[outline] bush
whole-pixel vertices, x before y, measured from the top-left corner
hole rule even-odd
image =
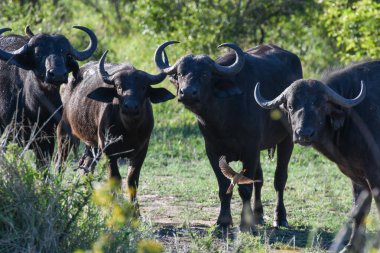
[[[112,184],[108,183],[101,187],[93,189],[94,182],[101,180],[104,170],[101,165],[94,175],[83,176],[67,173],[63,175],[51,175],[47,178],[43,177],[33,163],[34,159],[32,152],[25,152],[15,144],[9,144],[5,152],[1,149],[0,160],[0,252],[72,252],[78,249],[91,249],[91,252],[118,252],[137,251],[137,244],[143,239],[153,239],[151,229],[134,217],[134,208],[126,199],[124,195],[116,191]],[[157,250],[157,245],[152,248]]]

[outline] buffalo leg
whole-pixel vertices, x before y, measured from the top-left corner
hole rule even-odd
[[[47,177],[48,175],[48,170],[50,166],[50,162],[54,151],[54,137],[52,136],[40,136],[36,138],[42,138],[39,140],[33,141],[32,148],[36,156],[37,161],[37,165],[40,170],[44,171],[44,176]]]
[[[78,168],[81,169],[83,169],[85,173],[94,172],[95,167],[97,164],[101,155],[101,151],[97,148],[86,145],[84,154],[82,156],[79,160],[78,164]]]
[[[263,173],[261,165],[259,161],[254,178],[255,181],[254,186],[254,201],[253,206],[254,218],[254,222],[255,224],[264,225],[264,217],[263,206],[261,200],[261,190],[263,186],[264,179],[263,177]]]
[[[62,170],[62,166],[64,162],[66,160],[71,148],[71,142],[70,135],[71,135],[69,127],[61,120],[58,125],[57,128],[57,152],[55,158],[55,169],[59,172],[63,171]]]
[[[232,193],[228,194],[226,193],[228,188],[230,184],[230,180],[225,177],[222,173],[219,167],[219,157],[213,152],[208,149],[206,144],[206,152],[209,159],[210,163],[217,178],[219,188],[220,210],[217,222],[218,227],[222,229],[222,230],[226,230],[228,227],[233,225],[231,211],[231,206],[230,208]]]
[[[365,237],[365,227],[364,220],[367,216],[370,210],[372,198],[368,188],[353,183],[354,206],[352,214],[353,216],[352,232],[350,237],[349,242],[346,246],[340,253],[351,252],[363,252],[363,248]]]
[[[251,206],[251,201],[253,190],[253,184],[246,184],[242,185],[239,185],[239,194],[242,200],[243,206],[241,215],[241,219],[240,230],[248,232],[255,232],[255,222],[253,212]],[[261,166],[259,164],[259,160],[260,152],[258,151],[252,155],[257,159],[252,159],[248,161],[243,161],[243,168],[245,169],[244,174],[246,177],[253,179],[255,175],[260,175],[260,173],[256,173],[261,170]],[[255,190],[255,206],[260,210],[259,206],[261,205],[261,193],[262,181]],[[262,176],[262,170],[261,172],[261,178]],[[261,210],[262,212],[262,207]]]
[[[283,226],[287,228],[288,224],[286,216],[286,211],[283,197],[284,195],[284,191],[288,176],[288,164],[292,153],[293,147],[293,143],[290,136],[289,136],[277,145],[277,164],[275,174],[274,182],[274,186],[276,193],[276,201],[277,199],[276,206],[274,212],[274,217],[273,226],[278,227]]]
[[[108,171],[108,175],[110,180],[114,180],[116,184],[120,184],[121,186],[121,176],[119,171],[117,162],[117,158],[113,157],[111,157],[109,158]]]
[[[137,191],[139,183],[139,179],[141,168],[145,159],[147,151],[147,145],[135,158],[131,159],[130,164],[128,168],[128,174],[127,178],[128,182],[128,191],[130,194],[130,201],[133,202],[137,202]]]
[[[139,179],[141,168],[145,159],[147,151],[148,145],[146,145],[143,149],[135,158],[131,159],[130,164],[128,170],[128,174],[127,178],[128,184],[128,190],[130,198],[130,200],[134,205],[136,209],[136,215],[140,215],[139,211],[139,207],[137,199],[137,192],[139,184]]]

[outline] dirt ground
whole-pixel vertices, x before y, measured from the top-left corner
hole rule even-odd
[[[183,202],[178,202],[175,197],[169,196],[145,195],[140,195],[139,199],[141,214],[152,222],[158,240],[164,245],[166,249],[172,252],[187,252],[192,241],[204,236],[211,232],[211,228],[215,223],[220,206],[198,207],[196,203]],[[276,244],[279,243],[289,245],[292,252],[304,251],[305,247],[311,246],[310,237],[315,237],[316,232],[309,228],[305,227],[293,227],[277,229],[267,224],[266,225],[257,227],[257,234],[260,235],[262,243],[271,245],[270,249],[276,252],[291,252],[280,247],[277,249]],[[332,234],[322,231],[318,231],[318,237],[324,239],[319,242],[319,247],[327,250],[329,247],[333,238]],[[234,247],[226,248],[226,236],[214,235],[213,242],[219,249],[223,249],[227,252],[234,252]],[[183,218],[183,212],[190,213],[194,212],[201,207],[203,212],[214,215],[214,219],[207,216],[197,215],[195,219],[189,218],[186,222]],[[240,221],[234,220],[235,224],[227,236],[231,246],[231,240],[235,239],[239,232],[238,225]],[[239,210],[238,203],[232,203],[232,210]],[[267,223],[271,223],[270,218],[264,217]]]

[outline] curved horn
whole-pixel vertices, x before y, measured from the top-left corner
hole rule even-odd
[[[5,60],[3,61],[7,61],[12,58],[13,54],[5,51],[1,49],[0,50],[0,59]],[[5,32],[13,30],[10,28],[1,28],[0,31],[0,35]]]
[[[34,34],[31,30],[29,25],[28,24],[25,28],[25,34],[30,38],[34,36]]]
[[[161,73],[156,75],[148,74],[150,73],[145,73],[145,75],[150,81],[150,85],[154,85],[160,83],[165,79],[166,75],[165,73]]]
[[[219,44],[218,48],[223,47],[228,47],[234,50],[235,51],[236,59],[234,63],[232,65],[228,66],[224,66],[220,65],[215,62],[214,65],[214,72],[223,75],[234,75],[240,72],[244,65],[245,61],[244,53],[240,47],[235,44],[231,43],[224,43],[220,45]]]
[[[74,26],[72,27],[83,31],[87,33],[90,38],[90,42],[87,48],[83,51],[78,51],[72,47],[71,49],[71,53],[72,55],[75,59],[80,61],[88,59],[93,54],[97,47],[97,38],[93,31],[88,28],[81,26]]]
[[[102,79],[105,83],[113,85],[113,81],[112,81],[110,76],[107,71],[106,71],[104,66],[105,58],[108,52],[108,50],[106,50],[101,57],[98,64],[98,71]]]
[[[0,34],[4,33],[5,32],[10,31],[13,29],[9,28],[0,28]]]
[[[328,100],[332,102],[345,108],[350,108],[355,106],[362,102],[366,95],[366,87],[363,81],[361,81],[361,89],[357,97],[356,97],[352,99],[348,99],[343,97],[337,93],[332,89],[329,87],[325,85],[324,85],[326,93],[328,94]]]
[[[155,52],[154,59],[156,65],[161,71],[161,72],[169,75],[174,73],[176,70],[178,63],[174,64],[173,66],[169,66],[169,63],[167,59],[166,53],[164,50],[167,46],[172,44],[181,43],[177,41],[166,41],[157,48]],[[162,59],[162,55],[164,52],[165,60],[166,61],[165,63]]]
[[[264,98],[262,96],[260,92],[260,83],[258,82],[255,87],[254,92],[254,96],[256,101],[262,108],[267,109],[273,109],[285,102],[285,99],[286,89],[278,96],[272,100],[267,100]]]
[[[0,59],[7,61],[8,64],[16,64],[17,66],[17,62],[14,61],[13,58],[14,57],[19,54],[25,52],[28,48],[28,44],[25,44],[24,46],[14,51],[8,52],[4,50],[0,49]],[[11,31],[13,29],[7,28],[1,28],[0,30],[0,34],[1,34],[7,31]]]

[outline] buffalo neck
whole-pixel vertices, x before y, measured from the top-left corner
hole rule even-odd
[[[24,102],[28,110],[33,113],[30,116],[34,117],[35,119],[39,118],[39,122],[43,124],[47,120],[52,116],[55,122],[59,122],[61,115],[61,109],[62,103],[59,92],[59,86],[48,85],[42,84],[41,80],[38,80],[32,71],[19,70],[26,72],[27,77],[25,82],[23,86],[23,96],[25,100]]]
[[[225,132],[230,130],[240,124],[244,124],[244,118],[247,118],[242,113],[242,111],[248,112],[242,108],[248,108],[249,104],[246,94],[242,94],[228,98],[220,98],[212,97],[207,100],[207,104],[202,104],[201,108],[196,114],[198,121],[201,125],[207,126],[207,128],[212,129],[218,132]]]

